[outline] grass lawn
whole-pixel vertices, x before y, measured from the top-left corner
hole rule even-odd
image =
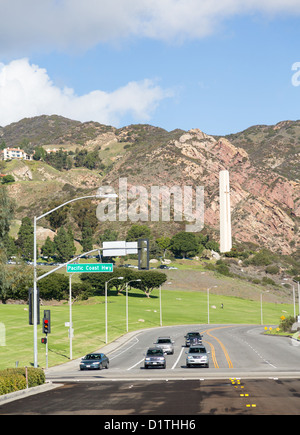
[[[0,369],[15,366],[15,362],[19,361],[19,366],[30,366],[33,362],[33,326],[28,325],[28,314],[27,305],[0,305]],[[77,358],[90,351],[94,351],[102,347],[105,343],[105,311],[104,296],[98,296],[83,302],[78,302],[73,305],[73,326],[74,330],[73,347],[73,359]],[[162,314],[163,326],[181,324],[207,324],[207,292],[188,292],[172,290],[162,290]],[[210,297],[210,324],[260,324],[260,302],[214,294],[211,290]],[[41,307],[41,320],[45,309],[51,309],[51,333],[48,337],[49,349],[48,361],[51,366],[69,361],[69,346],[68,329],[64,323],[69,321],[69,307],[67,303],[62,305]],[[129,331],[147,328],[156,327],[160,324],[159,301],[159,293],[156,289],[149,300],[142,292],[131,290],[129,294]],[[125,299],[124,295],[117,296],[112,290],[108,299],[108,340],[111,341],[126,333],[126,322]],[[282,314],[286,316],[293,314],[293,306],[289,304],[268,303],[263,302],[263,317],[266,325],[278,325]],[[38,325],[38,361],[40,367],[45,367],[45,345],[41,344],[40,340],[43,336],[42,325]]]

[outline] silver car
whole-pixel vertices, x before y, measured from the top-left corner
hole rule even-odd
[[[174,347],[173,345],[174,343],[169,336],[165,336],[163,337],[159,337],[155,343],[154,342],[155,346],[162,349],[164,353],[170,354],[174,354]]]
[[[190,367],[194,365],[201,365],[208,368],[209,366],[209,358],[208,356],[209,352],[207,352],[205,346],[201,345],[192,345],[186,353],[187,354],[186,363],[186,367]]]

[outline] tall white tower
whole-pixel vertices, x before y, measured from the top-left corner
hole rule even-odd
[[[230,198],[229,171],[224,170],[219,172],[219,187],[220,209],[220,252],[222,253],[230,251],[232,247],[231,221]]]

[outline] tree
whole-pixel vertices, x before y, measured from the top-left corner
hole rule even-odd
[[[44,244],[41,249],[41,254],[46,257],[53,257],[55,254],[55,243],[51,240],[49,236],[48,236]]]
[[[99,156],[99,152],[96,150],[89,152],[86,150],[79,150],[81,151],[76,150],[76,154],[74,159],[76,168],[77,167],[85,167],[91,170],[96,169],[100,167],[102,162]]]
[[[163,236],[157,239],[156,238],[156,242],[159,247],[159,248],[163,250],[163,256],[165,259],[166,252],[169,247],[170,247],[171,239],[169,237],[165,237]]]
[[[32,222],[30,218],[26,217],[22,219],[22,222],[18,233],[18,237],[16,243],[19,249],[19,251],[22,257],[25,261],[31,261],[33,260],[34,252],[34,230]]]
[[[178,233],[172,237],[170,244],[170,249],[174,254],[174,255],[186,257],[187,256],[196,254],[198,250],[198,245],[196,237],[193,233],[188,233],[183,231]]]
[[[13,217],[14,207],[13,203],[8,196],[6,187],[0,185],[0,298],[4,304],[9,296],[9,292],[11,288],[11,277],[7,263],[7,247],[6,243],[9,238],[9,234],[10,224]]]
[[[150,238],[151,234],[151,232],[147,225],[141,225],[135,224],[133,225],[132,225],[127,234],[126,241],[130,242],[132,241],[136,241],[140,238]]]
[[[166,274],[160,272],[154,271],[142,271],[144,272],[140,272],[136,273],[136,279],[141,279],[141,282],[132,282],[132,287],[140,289],[144,292],[148,299],[149,298],[151,293],[155,288],[159,288],[167,279],[167,278]]]
[[[113,279],[108,285],[108,292],[114,286],[117,290],[117,294],[120,294],[125,287],[127,282],[133,279],[135,279],[136,273],[132,271],[127,269],[115,268],[113,272],[105,273],[85,273],[80,275],[80,279],[85,283],[88,283],[90,287],[94,292],[95,295],[103,295],[105,288],[105,282],[107,282],[113,278],[124,277],[124,280]]]
[[[84,225],[88,223],[91,228],[94,233],[99,223],[95,211],[95,207],[91,205],[90,201],[88,200],[83,200],[77,202],[72,205],[72,215],[81,231],[83,230]]]
[[[2,178],[1,183],[4,184],[12,183],[15,182],[15,178],[11,175],[7,175],[3,177]]]
[[[38,284],[40,292],[40,296],[42,299],[49,300],[53,299],[57,300],[61,300],[67,297],[69,289],[69,281],[68,277],[62,274],[58,273],[54,273],[42,279]]]
[[[70,205],[66,205],[66,206],[60,208],[54,212],[51,213],[45,217],[46,219],[49,223],[52,229],[56,231],[57,229],[61,227],[66,223],[67,219],[68,211],[70,207]],[[48,209],[44,212],[51,210],[61,205],[61,201],[60,200],[52,201],[49,205]]]
[[[88,252],[92,250],[93,248],[93,232],[89,222],[88,221],[84,223],[82,231],[82,239],[80,243],[81,243],[82,247],[82,252]]]
[[[8,236],[11,221],[12,221],[14,213],[14,205],[13,201],[11,201],[8,195],[6,187],[2,186],[0,186],[0,247],[2,246],[3,248],[3,242],[5,237]]]
[[[62,226],[58,231],[57,235],[54,237],[55,249],[58,259],[61,263],[65,263],[71,259],[74,255],[76,251],[76,249],[74,243],[74,239],[72,239],[71,234],[66,231]]]
[[[117,294],[121,294],[125,290],[127,282],[131,281],[130,287],[142,290],[149,299],[150,295],[154,288],[158,288],[167,280],[167,276],[163,273],[155,271],[142,271],[138,272],[123,268],[115,268],[113,272],[107,273],[81,274],[80,278],[84,283],[88,283],[93,290],[95,295],[104,294],[105,286],[105,282],[108,282],[111,278],[115,278],[123,276],[124,280],[113,279],[108,285],[108,290],[113,287],[117,289]],[[139,282],[135,281],[138,279],[142,280]]]
[[[44,160],[47,154],[44,148],[42,147],[36,147],[35,150],[35,152],[33,156],[33,159],[38,161],[39,160]]]

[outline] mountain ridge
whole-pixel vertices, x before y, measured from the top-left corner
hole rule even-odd
[[[82,123],[54,115],[27,119],[0,129],[0,144],[3,140],[8,145],[16,145],[29,144],[33,149],[37,146],[61,147],[68,150],[81,149],[98,150],[106,168],[103,173],[81,169],[73,169],[54,176],[51,182],[56,184],[56,189],[59,197],[64,198],[63,192],[75,196],[77,191],[88,191],[102,185],[111,185],[117,189],[119,177],[127,177],[128,187],[141,185],[147,187],[152,185],[205,186],[205,224],[212,227],[218,234],[218,201],[218,175],[220,170],[227,169],[230,173],[232,220],[233,235],[236,241],[257,243],[283,254],[289,254],[299,249],[300,194],[299,173],[299,165],[300,121],[283,121],[273,126],[254,126],[238,134],[223,137],[208,135],[195,128],[187,132],[179,129],[169,132],[163,129],[146,124],[131,125],[119,129],[92,122]],[[32,162],[31,167],[32,177],[18,176],[15,168],[8,164],[5,171],[17,177],[17,182],[9,187],[12,196],[17,199],[23,212],[38,208],[31,198],[25,204],[22,195],[35,178],[36,183],[45,183],[48,176],[45,164],[41,162]],[[54,189],[50,189],[48,193],[40,191],[41,199],[45,206]],[[20,173],[26,173],[25,166]],[[27,168],[30,164],[22,162]]]

